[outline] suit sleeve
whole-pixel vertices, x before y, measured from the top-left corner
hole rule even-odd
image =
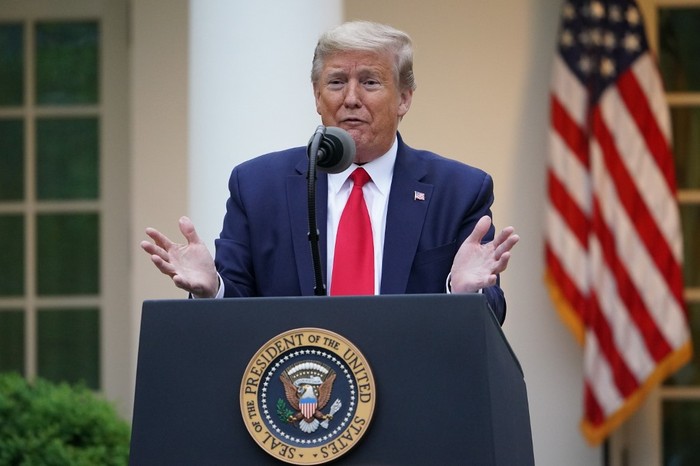
[[[466,216],[463,220],[461,229],[459,246],[473,230],[477,222],[482,216],[487,215],[492,218],[491,206],[494,200],[493,187],[493,181],[490,175],[484,174],[481,188]],[[503,324],[506,314],[506,303],[504,294],[500,286],[500,277],[497,277],[497,281],[496,285],[482,289],[482,293],[486,296],[487,301],[499,323]],[[495,228],[492,220],[492,224],[488,232],[482,240],[482,244],[487,243],[493,240],[495,235]]]
[[[247,297],[256,295],[256,288],[255,279],[252,273],[251,241],[249,220],[239,187],[239,171],[236,167],[232,172],[229,181],[229,188],[230,196],[226,204],[226,212],[220,237],[215,241],[216,247],[216,254],[215,261],[217,269],[224,283],[225,297]]]

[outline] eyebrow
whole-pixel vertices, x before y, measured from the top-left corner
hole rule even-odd
[[[357,74],[363,77],[367,76],[378,77],[382,77],[383,75],[382,70],[377,67],[367,66],[357,67]],[[343,68],[332,68],[327,71],[327,78],[331,78],[344,77],[350,74]]]

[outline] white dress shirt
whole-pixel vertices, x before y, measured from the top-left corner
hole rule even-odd
[[[388,202],[393,176],[393,171],[397,154],[398,143],[396,138],[393,144],[387,153],[372,161],[362,165],[372,180],[363,186],[363,194],[368,210],[372,228],[374,249],[375,294],[379,294],[379,290],[382,273],[382,263]],[[353,163],[350,167],[341,173],[328,175],[327,239],[327,290],[331,289],[333,263],[336,238],[339,221],[343,210],[352,190],[353,183],[349,176],[359,166]]]

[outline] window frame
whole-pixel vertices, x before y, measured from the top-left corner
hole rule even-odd
[[[24,102],[21,106],[0,108],[0,116],[22,118],[25,122],[25,193],[32,193],[32,197],[0,206],[0,213],[15,212],[25,216],[25,295],[21,298],[0,298],[0,307],[25,309],[24,374],[30,379],[37,376],[37,309],[99,306],[100,350],[100,389],[122,409],[130,405],[133,373],[132,343],[134,331],[131,324],[129,264],[129,183],[128,77],[128,0],[80,0],[68,2],[57,2],[50,0],[26,0],[22,2],[6,2],[0,12],[0,22],[20,22],[24,25],[25,51]],[[100,26],[99,101],[97,105],[82,105],[66,107],[36,106],[33,95],[35,89],[33,63],[28,54],[33,53],[33,29],[36,22],[97,20]],[[100,192],[97,200],[61,202],[36,201],[34,180],[36,155],[36,119],[41,116],[99,116],[99,180]],[[99,211],[100,276],[99,293],[93,297],[38,297],[36,287],[36,263],[35,244],[37,213]]]

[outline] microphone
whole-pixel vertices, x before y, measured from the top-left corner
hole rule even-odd
[[[356,150],[354,141],[348,132],[338,127],[326,127],[319,124],[307,147],[307,155],[311,157],[314,144],[318,139],[317,145],[316,164],[319,170],[329,173],[340,173],[349,167],[352,163],[354,159]]]
[[[308,237],[311,246],[312,262],[314,270],[314,295],[319,296],[327,295],[323,277],[319,244],[320,234],[317,227],[316,214],[316,169],[331,173],[340,173],[349,167],[353,162],[356,151],[354,140],[345,130],[337,127],[327,127],[319,125],[309,141],[307,148],[308,161],[307,190],[308,224],[309,224]]]

